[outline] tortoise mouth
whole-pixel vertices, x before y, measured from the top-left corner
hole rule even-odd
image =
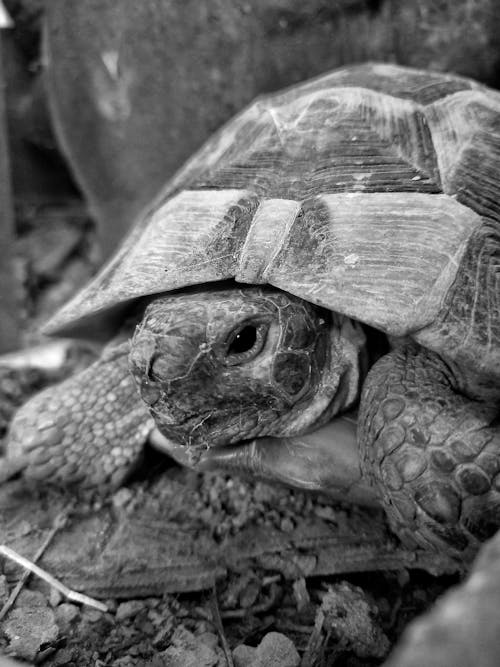
[[[184,465],[195,465],[204,457],[216,459],[218,455],[230,449],[234,451],[248,449],[254,442],[265,443],[287,443],[304,440],[308,442],[316,442],[321,444],[321,448],[325,449],[329,437],[334,436],[338,437],[338,424],[347,425],[351,433],[357,428],[357,410],[352,410],[336,417],[324,424],[313,425],[303,433],[284,436],[269,434],[256,435],[252,433],[245,438],[237,437],[220,442],[214,441],[213,436],[202,441],[195,442],[168,436],[156,427],[150,436],[150,440],[154,447],[177,460],[181,458]],[[344,444],[347,440],[346,434],[342,434],[341,439]],[[357,447],[355,439],[350,445]],[[332,438],[332,446],[334,446],[334,438]]]
[[[172,419],[168,414],[162,411],[156,411],[152,408],[151,412],[166,442],[165,447],[182,448],[188,452],[191,457],[213,449],[223,449],[227,447],[249,442],[256,438],[260,437],[268,425],[259,420],[258,415],[251,413],[235,418],[234,411],[230,409],[187,414]]]
[[[151,444],[158,450],[173,458],[182,465],[193,467],[197,466],[208,453],[211,459],[214,454],[216,457],[229,449],[241,448],[242,450],[249,447],[257,438],[252,438],[240,439],[234,442],[228,442],[212,444],[210,443],[185,443],[167,436],[156,427],[150,436]]]

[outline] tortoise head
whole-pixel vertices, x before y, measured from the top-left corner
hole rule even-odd
[[[361,328],[350,320],[275,289],[255,287],[212,289],[162,295],[150,302],[132,340],[129,363],[143,399],[147,403],[160,431],[169,438],[188,447],[193,459],[207,447],[228,445],[256,437],[292,435],[306,431],[329,420],[334,414],[349,407],[357,398],[360,378],[359,356],[365,342]]]

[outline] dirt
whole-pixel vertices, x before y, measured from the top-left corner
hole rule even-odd
[[[421,570],[397,569],[350,573],[326,574],[321,552],[330,549],[333,572],[336,554],[344,548],[359,556],[361,569],[368,548],[359,535],[382,535],[384,546],[389,540],[379,514],[329,504],[326,498],[222,475],[194,473],[153,457],[137,479],[106,499],[80,499],[42,557],[40,566],[74,590],[81,590],[107,604],[107,612],[71,603],[41,580],[33,578],[2,623],[1,651],[46,665],[227,665],[224,645],[237,656],[259,647],[263,665],[280,664],[266,652],[269,633],[279,633],[290,640],[303,665],[379,665],[407,624],[458,578],[454,576],[434,577]],[[1,490],[3,542],[31,559],[60,513],[66,511],[72,499],[55,491],[44,495],[27,490],[21,482],[12,482]],[[4,599],[20,575],[20,569],[3,560]],[[372,543],[373,550],[383,552],[382,544]],[[294,664],[291,653],[283,665]]]

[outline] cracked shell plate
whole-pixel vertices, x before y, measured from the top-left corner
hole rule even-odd
[[[345,68],[275,94],[260,98],[221,129],[183,167],[139,220],[116,254],[94,280],[48,322],[46,332],[106,339],[116,330],[131,305],[143,296],[231,279],[244,283],[267,283],[398,336],[428,328],[438,319],[462,269],[470,242],[487,224],[499,229],[500,95],[468,79],[387,65],[375,64]]]

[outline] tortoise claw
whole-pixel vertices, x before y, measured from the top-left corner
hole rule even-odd
[[[21,455],[10,458],[4,457],[0,457],[0,484],[3,484],[25,469],[29,463],[29,457]]]

